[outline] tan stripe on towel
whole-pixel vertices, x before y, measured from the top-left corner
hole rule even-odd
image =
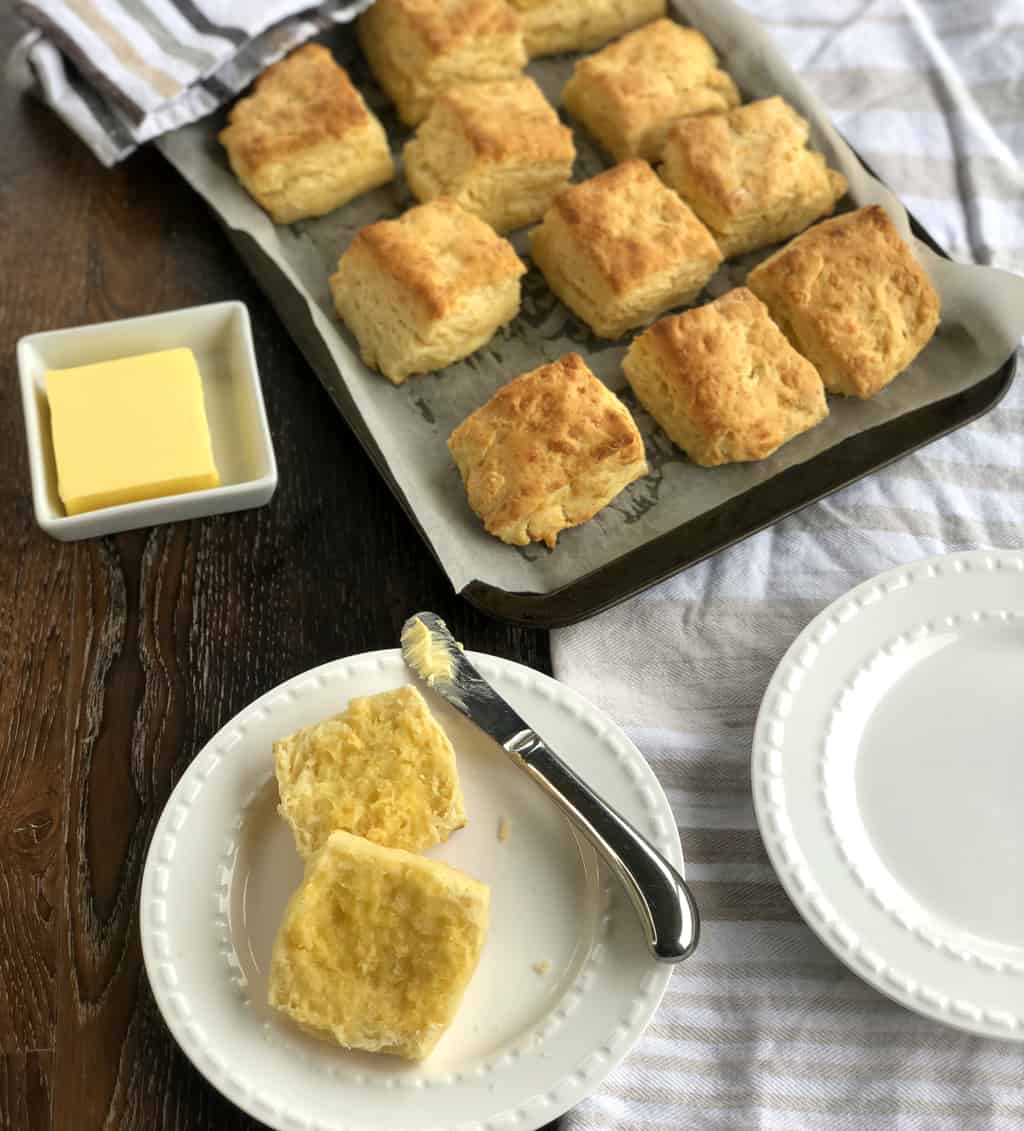
[[[184,89],[181,83],[165,72],[147,63],[118,29],[111,24],[101,12],[96,9],[90,0],[66,0],[68,6],[107,46],[123,65],[165,98],[174,98]]]

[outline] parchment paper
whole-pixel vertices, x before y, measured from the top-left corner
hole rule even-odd
[[[918,243],[915,248],[942,295],[942,323],[936,336],[910,370],[869,403],[830,397],[830,418],[764,461],[709,470],[693,466],[666,438],[632,396],[619,367],[627,345],[599,341],[552,294],[535,268],[524,279],[521,315],[475,355],[441,372],[412,378],[398,388],[360,363],[354,339],[336,317],[326,281],[358,228],[377,219],[396,216],[413,203],[402,177],[321,219],[276,228],[233,178],[215,135],[224,123],[221,115],[165,136],[158,144],[168,158],[235,233],[255,240],[273,266],[260,280],[344,413],[372,436],[381,468],[402,494],[456,590],[477,579],[511,592],[545,593],[562,586],[858,432],[968,388],[994,371],[1011,353],[1024,332],[1024,279],[997,270],[949,263]],[[647,449],[651,473],[627,489],[592,521],[561,535],[556,549],[508,547],[485,533],[469,507],[445,443],[451,430],[508,379],[575,349],[634,412]],[[812,142],[851,182],[844,208],[881,203],[910,239],[905,212],[893,195],[864,169],[832,127],[823,108],[790,69],[756,21],[725,0],[675,0],[675,15],[707,34],[747,100],[780,93],[812,122]],[[327,40],[384,124],[398,155],[410,132],[399,123],[356,49],[351,29],[342,28]],[[528,69],[556,106],[575,57],[535,60]],[[725,264],[713,279],[702,302],[739,284],[765,251]],[[612,162],[577,128],[575,181],[590,177]],[[512,240],[528,263],[525,231]]]

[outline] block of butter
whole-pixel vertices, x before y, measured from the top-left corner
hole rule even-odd
[[[49,370],[45,377],[60,497],[69,516],[102,508],[219,486],[220,479],[214,460],[198,365],[190,349],[180,348],[66,369]]]

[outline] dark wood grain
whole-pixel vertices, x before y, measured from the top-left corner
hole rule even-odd
[[[141,965],[137,905],[141,871],[151,831],[172,786],[201,745],[236,711],[272,684],[339,655],[394,645],[403,618],[418,607],[438,608],[465,644],[548,669],[547,637],[487,620],[454,594],[205,209],[154,152],[141,152],[115,170],[104,170],[44,107],[5,92],[0,98],[0,702],[0,1124],[2,1131],[206,1131],[250,1131],[258,1126],[211,1090],[175,1047],[156,1010]],[[33,520],[14,360],[15,340],[25,333],[232,298],[249,305],[281,479],[272,504],[255,511],[66,545],[44,536]],[[13,16],[0,14],[0,51],[5,57],[18,31]]]
[[[48,1052],[26,1052],[0,1055],[0,1127],[28,1131],[47,1131],[51,1124],[51,1105],[52,1055]]]

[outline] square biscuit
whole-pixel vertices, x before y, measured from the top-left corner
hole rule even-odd
[[[482,520],[486,531],[506,543],[519,546],[540,540],[553,549],[561,531],[589,520],[630,483],[648,472],[643,443],[629,410],[589,369],[579,354],[571,353],[509,381],[453,431],[447,444],[464,483],[470,506]]]
[[[822,381],[812,364],[795,351],[770,317],[767,308],[746,288],[735,288],[711,303],[660,320],[632,342],[622,366],[637,397],[675,444],[685,451],[692,461],[705,467],[766,458],[783,444],[823,420],[828,413]]]
[[[228,116],[229,125],[218,134],[231,166],[242,185],[277,223],[286,223],[331,212],[358,195],[393,179],[394,167],[384,129],[371,113],[346,73],[325,47],[310,43],[268,68],[256,81],[251,95],[237,102]]]
[[[748,275],[747,286],[765,302],[774,318],[800,352],[815,364],[828,391],[861,398],[872,397],[910,365],[934,334],[939,320],[940,300],[935,288],[883,208],[875,204],[819,223],[767,258]]]
[[[390,847],[421,851],[447,839],[451,832],[467,823],[453,746],[417,689],[409,685],[395,690],[353,699],[342,713],[304,728],[274,743],[274,761],[280,799],[280,812],[291,827],[298,852],[305,857],[320,849],[334,830],[341,829]]]
[[[398,385],[410,375],[440,369],[476,351],[517,314],[520,304],[520,277],[527,271],[510,244],[484,222],[445,197],[410,209],[397,219],[376,222],[361,229],[340,258],[336,273],[329,279],[336,310],[357,339],[364,362]]]
[[[540,225],[530,233],[532,257],[556,295],[603,338],[619,338],[630,328],[643,325],[667,309],[692,301],[712,276],[723,258],[715,240],[686,204],[662,182],[646,162],[631,159],[588,180],[568,187],[556,197]]]
[[[358,18],[357,31],[359,42],[377,80],[394,103],[402,120],[412,127],[427,115],[432,100],[441,90],[455,84],[512,77],[522,71],[527,61],[521,20],[517,12],[503,0],[378,0]]]
[[[307,863],[303,881],[289,901],[272,950],[267,1001],[312,1035],[348,1047],[420,1060],[429,1054],[451,1023],[477,966],[488,930],[489,887],[446,864],[337,831]]]
[[[709,228],[727,258],[786,240],[832,211],[847,188],[846,178],[826,166],[824,155],[808,150],[809,123],[780,97],[776,96],[731,109],[728,113],[685,118],[675,123],[669,131],[660,172],[667,183],[682,197]]]
[[[740,96],[731,77],[717,66],[717,56],[707,39],[696,29],[684,27],[670,19],[658,19],[630,33],[596,53],[578,61],[561,97],[568,110],[618,161],[637,156],[656,162],[661,156],[668,130],[675,121],[688,116],[726,111],[740,102]]]
[[[509,0],[522,16],[527,54],[535,57],[565,52],[594,50],[612,39],[666,14],[667,0]]]
[[[404,150],[404,169],[411,191],[422,202],[444,194],[503,233],[540,219],[554,197],[570,180],[575,153],[571,130],[561,124],[557,114],[532,78],[522,77],[451,87],[437,95],[428,115]]]

